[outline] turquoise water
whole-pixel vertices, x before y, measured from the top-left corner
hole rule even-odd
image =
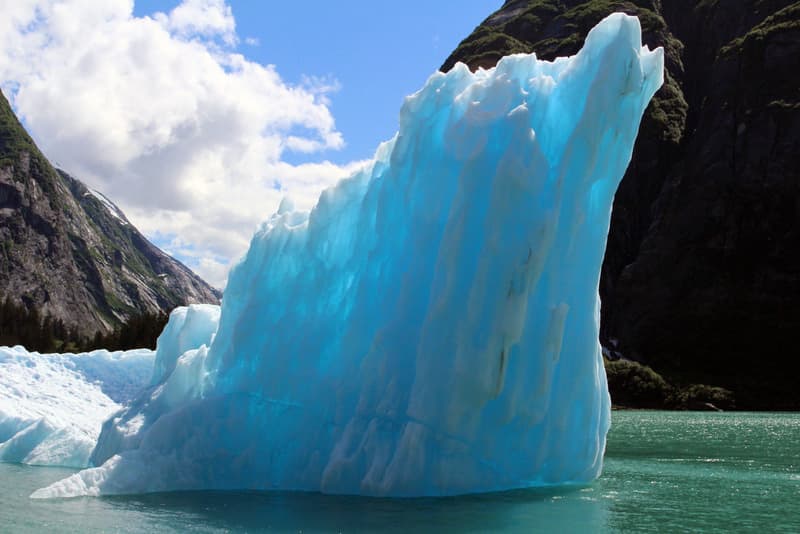
[[[40,501],[27,499],[33,490],[67,475],[73,470],[0,464],[0,532],[269,532],[536,532],[671,532],[675,531],[710,532],[800,532],[800,414],[664,412],[631,411],[614,413],[603,477],[590,486],[558,491],[523,490],[496,494],[443,499],[388,500],[285,493],[179,493],[125,497]]]

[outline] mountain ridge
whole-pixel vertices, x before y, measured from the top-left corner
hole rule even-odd
[[[179,305],[198,302],[219,303],[219,293],[185,266],[150,243],[109,199],[63,171],[52,166],[18,120],[5,96],[0,92],[0,298],[35,308],[42,314],[62,321],[85,336],[90,336],[98,332],[108,332],[134,315],[168,311]]]

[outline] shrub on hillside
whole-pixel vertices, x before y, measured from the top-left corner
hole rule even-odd
[[[674,395],[674,388],[660,375],[648,366],[632,361],[622,359],[614,361],[604,360],[608,381],[609,390],[613,404],[617,406],[644,408],[666,408]]]
[[[704,409],[708,409],[712,406],[724,410],[733,409],[735,405],[734,395],[731,391],[721,387],[711,386],[703,384],[693,384],[677,392],[674,400],[675,408],[691,410]]]

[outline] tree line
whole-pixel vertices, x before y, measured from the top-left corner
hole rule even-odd
[[[42,314],[34,307],[29,308],[22,304],[15,304],[7,296],[0,307],[0,346],[23,345],[28,351],[47,352],[84,352],[102,348],[112,351],[139,348],[155,349],[157,339],[167,322],[169,316],[164,313],[144,313],[133,316],[110,332],[106,333],[98,331],[93,337],[84,336],[73,326],[68,326],[60,319],[56,319],[48,314]]]

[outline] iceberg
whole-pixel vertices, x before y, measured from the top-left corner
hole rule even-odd
[[[196,348],[173,338],[183,327],[170,323],[162,336],[151,387],[104,426],[89,468],[32,494],[33,498],[204,489],[296,490],[379,496],[439,496],[591,481],[600,474],[610,416],[609,398],[598,339],[599,308],[598,285],[614,193],[629,161],[642,113],[663,80],[663,52],[642,46],[638,19],[615,13],[595,26],[578,55],[546,63],[529,54],[505,57],[494,69],[471,72],[462,64],[433,76],[402,105],[397,136],[380,146],[372,163],[323,193],[311,212],[296,211],[288,200],[257,230],[246,255],[230,273],[215,334],[198,322],[197,331],[209,341]]]
[[[117,415],[123,407],[147,397],[152,391],[152,385],[161,381],[163,375],[173,373],[179,356],[210,344],[216,331],[220,314],[219,307],[214,305],[192,305],[174,309],[167,325],[159,338],[157,351],[142,349],[111,352],[104,350],[75,354],[42,354],[27,351],[22,347],[0,347],[0,462],[84,468],[94,465],[91,461],[92,453],[96,454],[98,439],[104,424],[107,429],[104,442],[108,444],[110,428],[121,438],[136,435],[142,420],[134,418],[123,421]]]
[[[42,354],[27,351],[21,346],[11,347],[0,347],[0,461],[36,465],[60,466],[81,468],[88,467],[90,455],[95,447],[103,422],[137,396],[150,379],[155,355],[150,349],[110,352],[102,350],[79,354]]]

